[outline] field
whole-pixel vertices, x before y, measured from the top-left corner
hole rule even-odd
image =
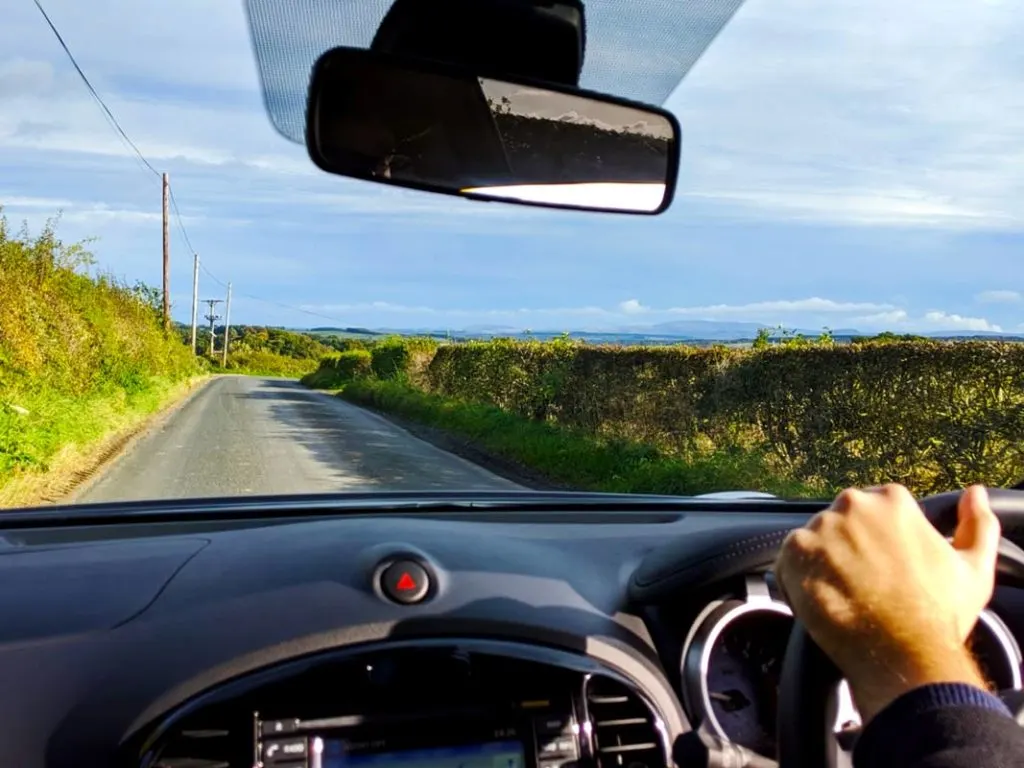
[[[838,345],[825,336],[820,340],[789,339],[777,344],[761,339],[750,348],[666,346],[636,347],[589,345],[565,339],[543,342],[502,340],[441,345],[428,339],[388,339],[327,357],[305,382],[320,388],[338,388],[342,397],[464,436],[475,444],[571,487],[658,493],[691,493],[740,488],[771,490],[788,495],[828,497],[844,486],[902,482],[921,495],[979,482],[1001,487],[1024,479],[1024,345],[997,341],[946,341],[884,337]]]

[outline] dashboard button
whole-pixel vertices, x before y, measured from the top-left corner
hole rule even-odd
[[[571,737],[556,737],[540,744],[540,756],[545,759],[556,756],[561,757],[574,758],[576,755],[576,749],[575,740]]]
[[[537,718],[535,721],[535,730],[538,735],[542,735],[551,736],[572,733],[571,724],[569,718],[556,715]]]
[[[264,763],[272,763],[292,761],[304,759],[307,755],[307,742],[305,737],[296,737],[298,738],[269,740],[264,742],[262,752]]]
[[[427,571],[419,564],[410,560],[399,560],[387,567],[381,575],[381,589],[385,595],[395,602],[408,605],[418,603],[425,599],[430,589],[430,580]]]
[[[265,721],[261,722],[260,732],[263,737],[287,734],[297,730],[299,721],[295,719],[281,720]]]

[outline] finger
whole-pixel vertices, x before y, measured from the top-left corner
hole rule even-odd
[[[953,547],[980,572],[992,572],[995,568],[1001,532],[1001,526],[989,503],[987,491],[983,486],[976,485],[968,488],[962,493],[958,503],[958,525],[953,538]]]
[[[784,562],[780,559],[776,561],[773,570],[774,582],[780,598],[783,603],[790,605],[789,597],[785,585],[786,577],[784,573]]]
[[[829,511],[845,513],[863,504],[866,499],[866,493],[865,491],[850,487],[845,489],[838,494],[830,506],[824,511]]]
[[[793,558],[802,558],[802,553],[799,541],[798,529],[793,529],[788,533],[779,549],[773,568],[774,581],[784,603],[789,604],[789,598],[786,588],[786,583],[790,574],[789,567]]]

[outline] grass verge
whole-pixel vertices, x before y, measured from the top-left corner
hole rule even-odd
[[[428,394],[394,381],[358,380],[347,384],[337,392],[344,399],[470,440],[475,448],[534,471],[559,486],[606,492],[688,495],[725,490],[761,490],[789,498],[818,498],[828,495],[820,490],[776,475],[759,454],[742,450],[714,451],[700,456],[684,458],[666,454],[653,447],[625,441],[603,440],[545,423],[530,421],[491,406],[468,403]]]
[[[15,398],[16,411],[0,415],[9,431],[17,430],[17,443],[21,457],[31,457],[31,461],[0,467],[0,509],[58,502],[121,451],[130,440],[149,426],[154,418],[180,402],[205,380],[205,375],[175,381],[160,377],[151,379],[148,387],[132,394],[117,389],[110,394],[75,397],[43,391]]]

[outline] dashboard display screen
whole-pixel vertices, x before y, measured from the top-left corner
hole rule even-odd
[[[325,739],[322,743],[322,751],[319,756],[321,768],[525,768],[525,757],[523,745],[520,741],[497,741],[464,745],[379,752],[349,751],[349,743],[339,739]]]

